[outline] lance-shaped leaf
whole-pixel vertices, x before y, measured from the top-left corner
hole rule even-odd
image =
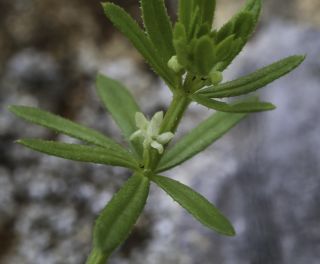
[[[114,4],[110,3],[102,3],[106,15],[113,23],[117,29],[121,31],[132,43],[135,47],[142,55],[158,75],[160,75],[168,85],[171,88],[175,87],[176,77],[174,73],[167,67],[167,62],[163,59],[146,34],[132,18],[132,17],[125,12],[122,8]]]
[[[229,236],[235,236],[235,231],[227,218],[212,204],[204,197],[189,187],[175,180],[166,177],[160,176],[152,176],[152,180],[176,201],[201,223],[205,226],[221,234]]]
[[[220,41],[232,34],[238,33],[242,32],[241,37],[245,40],[247,40],[253,32],[255,28],[259,18],[261,10],[261,0],[248,0],[242,10],[237,13],[225,24],[221,28],[218,32],[217,36],[217,40]]]
[[[242,120],[246,117],[246,114],[237,114],[223,113],[219,112],[215,113],[205,120],[183,137],[170,149],[166,152],[162,158],[158,167],[157,172],[161,172],[169,169],[174,167],[191,158],[205,149],[221,137]]]
[[[213,35],[216,42],[217,43],[221,42],[222,41],[226,38],[233,34],[234,30],[234,22],[232,21],[230,21],[225,24],[217,31]]]
[[[198,37],[207,34],[205,33],[209,33],[212,26],[215,8],[216,5],[215,0],[195,0],[191,2],[193,6],[191,10],[192,10],[190,15],[189,13],[190,19],[191,17],[189,24],[188,33],[189,39],[191,39],[196,36],[198,35]],[[181,4],[184,5],[189,5],[189,3],[184,3],[186,4]],[[183,2],[189,2],[187,1],[189,0],[185,1]],[[184,1],[179,1],[182,2]],[[188,27],[187,25],[186,28]]]
[[[178,16],[178,21],[182,23],[183,24],[185,28],[187,33],[189,33],[193,10],[193,2],[196,0],[181,0],[179,1]]]
[[[221,71],[221,72],[225,70],[239,53],[242,49],[244,45],[245,42],[244,41],[242,38],[238,38],[233,41],[232,46],[229,53],[228,54],[227,58],[225,58],[223,62],[219,63],[219,68],[218,66],[217,70]]]
[[[228,58],[232,52],[233,42],[234,44],[235,39],[235,35],[233,34],[227,37],[217,45],[215,49],[216,51],[217,57],[217,61],[222,61]]]
[[[254,16],[251,12],[243,12],[239,14],[235,22],[234,31],[234,32],[236,35],[236,37],[240,37],[245,40],[246,39],[247,39],[254,29],[255,25]]]
[[[192,95],[191,98],[196,102],[202,105],[215,110],[218,111],[232,113],[245,113],[258,112],[274,110],[276,107],[272,104],[267,102],[247,101],[239,102],[230,104],[212,99],[210,99],[202,95]]]
[[[51,129],[55,131],[86,142],[110,149],[110,148],[115,150],[120,151],[126,152],[126,150],[121,146],[115,142],[111,139],[105,136],[99,132],[76,123],[71,121],[67,119],[39,109],[37,108],[25,106],[10,106],[9,109],[12,113],[25,120],[47,128]]]
[[[138,105],[128,90],[119,82],[109,78],[101,74],[98,74],[96,82],[97,91],[102,101],[107,109],[111,114],[113,118],[121,130],[124,137],[131,145],[136,154],[141,157],[143,152],[141,139],[137,139],[134,141],[130,141],[130,137],[137,129],[135,121],[135,114],[141,111]]]
[[[235,80],[201,90],[199,93],[209,98],[219,98],[237,96],[249,93],[254,91],[265,86],[270,83],[293,70],[301,64],[305,58],[304,56],[291,56],[286,58],[265,67],[260,69],[255,72],[248,75]]]
[[[99,251],[108,256],[127,238],[144,207],[148,196],[150,183],[148,178],[138,174],[136,174],[131,177],[115,195],[102,211],[96,222],[94,229],[94,247],[95,251]]]
[[[107,254],[103,252],[102,253],[99,249],[93,248],[88,258],[87,259],[86,264],[105,264],[109,257],[109,254]]]
[[[163,0],[141,0],[142,15],[145,27],[149,37],[153,44],[156,48],[165,61],[169,61],[169,60],[175,53],[172,40],[173,38],[172,25],[170,20]]]
[[[236,34],[236,36],[242,39],[238,44],[233,47],[233,55],[229,57],[227,61],[224,62],[223,67],[220,68],[221,71],[227,68],[234,59],[241,51],[254,31],[258,22],[261,10],[262,5],[261,0],[248,0],[242,10],[236,14],[224,25],[222,27],[218,32],[216,37],[217,41],[220,41],[232,34]]]
[[[190,40],[194,39],[198,34],[198,33],[201,28],[201,22],[199,22],[201,18],[200,10],[199,6],[195,6],[195,8],[192,14],[190,25],[189,27],[188,38]]]
[[[214,64],[215,60],[215,56],[213,48],[213,40],[208,36],[204,36],[200,38],[196,41],[195,47],[194,60],[196,68],[198,73],[203,76],[207,76],[209,72],[212,68]]]
[[[180,64],[185,67],[186,66],[190,63],[189,52],[189,48],[188,43],[186,30],[183,24],[179,22],[178,21],[175,25],[173,35],[173,42],[177,57]]]
[[[198,5],[200,7],[201,19],[203,24],[207,24],[210,26],[212,26],[213,22],[216,4],[216,1],[214,0],[196,0],[198,1],[194,1],[194,5]],[[184,0],[179,0],[182,1],[186,1]]]
[[[212,27],[210,24],[210,26],[207,24],[202,24],[199,29],[198,32],[197,37],[201,37],[202,36],[207,35],[211,37],[211,31]]]
[[[262,1],[260,0],[247,0],[246,4],[245,5],[243,10],[246,11],[248,11],[254,14],[254,19],[256,22],[259,18],[261,11],[262,5]]]
[[[65,143],[35,139],[21,139],[16,142],[36,151],[48,154],[54,156],[76,161],[87,162],[102,164],[125,167],[134,169],[138,168],[137,162],[129,155],[124,155],[121,151],[121,153],[100,147],[95,147],[83,145]]]

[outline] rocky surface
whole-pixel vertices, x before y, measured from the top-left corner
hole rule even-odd
[[[18,137],[37,137],[67,141],[71,139],[21,121],[12,116],[5,108],[11,104],[21,104],[39,106],[99,130],[122,142],[117,128],[100,103],[94,90],[94,74],[100,71],[121,81],[132,91],[145,112],[149,115],[167,106],[170,96],[166,87],[150,72],[130,46],[119,36],[111,38],[111,31],[101,14],[97,3],[84,1],[57,1],[49,9],[43,1],[28,2],[15,0],[5,4],[0,0],[0,23],[6,26],[0,28],[1,40],[0,69],[0,264],[76,264],[83,263],[90,248],[92,224],[98,213],[113,194],[130,175],[127,171],[123,169],[72,162],[39,154],[12,143]],[[131,236],[109,262],[113,264],[160,264],[195,264],[199,263],[246,264],[317,264],[320,257],[319,194],[320,183],[319,146],[319,52],[320,32],[301,26],[295,26],[277,20],[264,25],[247,48],[225,75],[226,80],[249,72],[282,57],[297,53],[308,53],[308,57],[303,66],[292,74],[274,83],[262,92],[263,98],[274,102],[279,108],[273,112],[254,115],[205,152],[167,174],[197,189],[229,216],[237,229],[238,235],[234,238],[219,237],[196,222],[160,190],[153,187],[148,203]],[[211,112],[193,104],[178,131],[182,135]],[[135,12],[133,1],[123,2]]]

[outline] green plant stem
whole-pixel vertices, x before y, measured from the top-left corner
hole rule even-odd
[[[143,155],[144,164],[145,168],[144,169],[145,174],[148,174],[150,171],[150,166],[152,159],[151,161],[152,155],[151,157],[152,153],[150,148],[144,148]]]
[[[160,130],[160,133],[169,132],[175,133],[178,126],[184,113],[188,106],[190,102],[190,100],[187,96],[187,95],[180,91],[174,93],[173,99],[164,117],[163,124],[163,125]]]
[[[107,262],[109,255],[104,254],[101,251],[94,248],[93,248],[86,262],[86,264],[107,264]]]
[[[160,133],[169,132],[175,133],[178,126],[181,120],[183,115],[191,101],[190,100],[186,94],[181,90],[176,90],[173,95],[173,99],[164,117],[163,124],[160,130]],[[150,162],[147,169],[149,171],[154,171],[156,168],[160,160],[161,156],[156,150],[151,150],[150,153]]]

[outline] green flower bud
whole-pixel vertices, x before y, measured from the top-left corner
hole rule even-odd
[[[213,85],[217,85],[222,82],[223,78],[223,77],[222,73],[214,69],[212,69],[209,74],[209,79],[210,77],[211,82]]]
[[[172,56],[168,62],[168,67],[173,70],[173,71],[177,73],[181,73],[182,72],[184,68],[183,67],[178,61],[177,56]]]

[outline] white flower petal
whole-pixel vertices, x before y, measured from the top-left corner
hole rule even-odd
[[[152,141],[151,143],[151,147],[154,147],[152,148],[157,149],[159,154],[162,154],[164,150],[163,146],[156,141]]]
[[[138,130],[136,131],[131,135],[129,139],[132,140],[133,140],[138,137],[143,136],[143,134],[141,130]]]
[[[146,131],[149,125],[149,122],[143,114],[144,113],[138,112],[136,112],[135,117],[135,119],[136,125],[139,129],[144,130]]]
[[[158,111],[160,112],[155,113],[150,122],[148,129],[148,134],[151,136],[156,136],[160,133],[159,132],[163,119],[163,111]]]
[[[157,141],[162,144],[167,144],[174,136],[175,135],[171,132],[166,132],[161,134],[157,137]]]

